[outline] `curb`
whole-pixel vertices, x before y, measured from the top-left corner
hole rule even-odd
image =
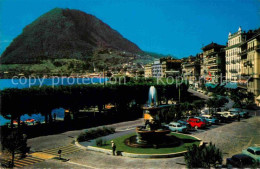
[[[134,153],[122,152],[119,154],[122,156],[134,158],[168,158],[184,156],[184,154],[188,151],[183,151],[181,152],[176,153],[162,154],[138,154]],[[89,150],[104,153],[108,155],[112,155],[112,150],[102,148],[91,146],[86,146],[88,147],[82,146],[75,138],[75,145],[82,149],[87,150]],[[203,141],[197,137],[196,136],[192,136],[193,137],[200,141],[199,147],[203,145]],[[182,134],[185,135],[189,136],[191,135],[186,134]]]

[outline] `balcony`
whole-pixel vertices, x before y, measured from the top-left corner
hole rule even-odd
[[[231,69],[231,70],[228,71],[231,73],[238,73],[238,71],[236,70]]]
[[[247,81],[238,80],[237,82],[239,82],[237,84],[239,89],[240,88],[247,89],[248,84]]]
[[[244,50],[237,54],[241,56],[248,54],[247,53],[254,50],[259,50],[260,49],[260,45],[258,45],[253,47],[252,47]]]

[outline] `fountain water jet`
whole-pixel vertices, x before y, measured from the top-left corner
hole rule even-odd
[[[151,86],[149,90],[148,98],[148,102],[147,106],[144,106],[143,109],[144,121],[145,125],[136,127],[136,136],[132,137],[133,138],[126,139],[126,144],[133,147],[155,147],[153,146],[160,147],[164,147],[178,145],[179,141],[174,137],[167,135],[170,133],[170,129],[166,129],[161,126],[160,117],[165,109],[169,109],[169,108],[174,105],[160,105],[158,104],[157,95],[157,91],[155,87]]]

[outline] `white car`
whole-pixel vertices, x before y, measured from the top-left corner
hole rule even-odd
[[[179,123],[175,122],[171,122],[171,124],[170,122],[168,126],[170,130],[176,132],[180,132],[184,133],[187,132],[187,127]]]
[[[217,112],[217,114],[219,114],[224,117],[227,118],[233,119],[238,117],[237,116],[237,115],[234,114],[228,111],[223,111],[225,112]]]
[[[234,108],[227,110],[232,113],[237,115],[238,117],[238,113],[241,117],[245,118],[243,117],[248,117],[249,113],[248,112],[243,110],[239,108]]]
[[[246,149],[242,150],[242,153],[247,155],[251,157],[259,163],[260,163],[260,147],[249,147]]]

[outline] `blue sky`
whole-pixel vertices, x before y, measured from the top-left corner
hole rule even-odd
[[[85,12],[94,15],[109,25],[120,33],[126,38],[138,45],[142,50],[166,54],[171,54],[180,58],[195,54],[201,51],[201,47],[213,41],[224,45],[227,41],[228,32],[236,32],[239,26],[244,30],[255,29],[260,27],[260,1],[256,0],[0,0],[0,21],[1,25],[0,30],[0,53],[2,53],[15,37],[22,33],[23,28],[41,15],[56,7],[64,8],[77,9]]]

